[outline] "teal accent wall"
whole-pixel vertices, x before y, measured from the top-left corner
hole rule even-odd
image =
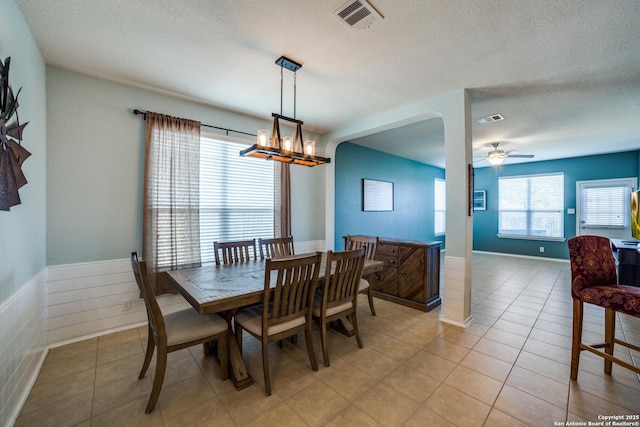
[[[15,92],[21,88],[18,113],[21,123],[30,122],[24,129],[22,144],[32,155],[23,163],[22,168],[28,183],[19,190],[21,204],[13,207],[8,211],[0,211],[0,306],[45,268],[45,253],[46,155],[47,147],[46,82],[45,63],[26,23],[14,0],[0,1],[0,16],[2,20],[0,27],[0,55],[4,64],[7,57],[11,57],[10,65],[9,82]],[[20,308],[16,308],[15,315],[20,316]]]
[[[337,147],[335,157],[335,250],[343,250],[343,236],[347,234],[356,234],[375,235],[383,237],[432,241],[444,241],[444,236],[435,236],[433,231],[434,223],[434,178],[445,179],[445,173],[442,169],[357,145],[349,142],[343,142]],[[362,212],[362,178],[394,182],[394,210],[389,212]]]
[[[566,239],[576,236],[576,214],[566,214],[568,208],[576,208],[576,181],[634,177],[639,177],[640,150],[620,153],[520,164],[475,169],[475,189],[487,191],[487,210],[474,212],[474,223],[473,246],[474,250],[564,259],[568,259],[567,242],[554,242],[535,240],[513,239],[501,239],[497,237],[498,229],[498,177],[507,176],[564,172],[565,211],[564,218],[564,231]],[[545,253],[539,251],[540,246],[544,246]]]

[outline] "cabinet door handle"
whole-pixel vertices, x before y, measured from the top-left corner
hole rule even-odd
[[[392,264],[395,262],[392,258],[390,261],[389,259],[389,263]]]

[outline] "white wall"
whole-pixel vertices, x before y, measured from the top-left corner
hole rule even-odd
[[[12,424],[37,375],[38,369],[45,354],[46,338],[44,331],[44,320],[46,316],[45,287],[46,274],[45,265],[46,140],[46,112],[45,69],[44,61],[18,8],[13,0],[2,0],[0,4],[0,16],[2,20],[0,27],[0,56],[3,62],[11,56],[9,82],[15,91],[21,88],[18,111],[21,123],[29,122],[24,131],[22,144],[32,155],[24,163],[22,168],[28,183],[18,191],[23,202],[9,211],[0,211],[0,343],[0,426]]]

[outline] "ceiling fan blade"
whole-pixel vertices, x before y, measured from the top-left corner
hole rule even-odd
[[[513,155],[508,155],[509,158],[532,158],[535,156],[532,154],[521,154],[523,155],[511,154]]]

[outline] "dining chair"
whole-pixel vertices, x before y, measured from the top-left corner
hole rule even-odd
[[[222,381],[228,379],[228,359],[227,336],[228,324],[223,318],[216,314],[202,316],[192,308],[185,309],[164,315],[161,310],[155,297],[148,284],[146,262],[138,259],[137,251],[131,253],[131,263],[136,282],[144,299],[148,320],[148,339],[145,357],[139,376],[139,380],[144,377],[149,367],[155,348],[157,348],[156,367],[152,390],[146,409],[147,414],[153,411],[157,402],[162,386],[165,374],[168,354],[194,345],[203,344],[205,352],[209,352],[211,343],[217,340],[220,365],[220,373]]]
[[[349,235],[344,236],[345,244],[345,250],[351,250],[361,248],[365,248],[365,258],[369,260],[374,260],[379,239],[378,237],[357,235]],[[373,316],[376,315],[373,298],[373,293],[369,281],[365,278],[361,278],[358,289],[358,293],[367,294],[370,310]]]
[[[613,362],[640,374],[640,368],[624,361],[614,356],[614,345],[618,344],[636,351],[640,352],[640,347],[616,338],[615,333],[615,321],[617,312],[640,318],[640,287],[617,284],[616,265],[609,238],[600,236],[585,235],[570,238],[568,242],[571,270],[571,292],[573,300],[573,331],[571,365],[571,380],[577,380],[581,352],[585,350],[604,358],[604,373],[610,376]],[[582,333],[584,310],[584,303],[592,304],[603,307],[605,318],[604,343],[598,344],[587,344],[582,342]]]
[[[249,240],[223,242],[214,241],[215,265],[239,263],[250,261],[251,259],[256,260],[258,254],[256,246],[256,239]]]
[[[263,299],[261,305],[244,309],[236,313],[234,320],[237,341],[242,352],[242,331],[246,330],[250,335],[262,342],[262,356],[266,396],[271,395],[271,387],[268,354],[268,344],[295,335],[304,329],[307,352],[313,371],[318,371],[313,344],[312,332],[311,303],[317,285],[322,253],[277,259],[266,258]]]
[[[289,235],[288,237],[263,239],[264,238],[258,238],[258,246],[261,260],[268,258],[278,258],[287,257],[295,255],[293,237]]]
[[[317,292],[313,302],[312,315],[320,324],[322,349],[325,366],[330,367],[328,351],[327,327],[328,323],[346,316],[350,318],[356,340],[359,348],[364,348],[358,329],[357,320],[357,294],[358,284],[362,275],[364,263],[364,248],[340,252],[328,251],[325,276],[321,292]]]

